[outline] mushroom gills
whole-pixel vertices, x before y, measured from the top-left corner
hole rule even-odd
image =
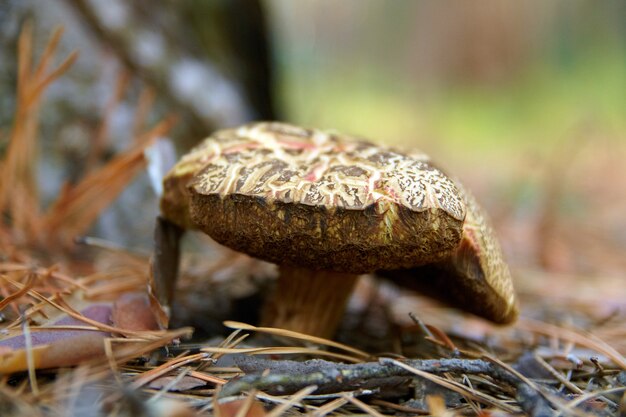
[[[460,191],[466,203],[467,215],[463,227],[463,236],[460,243],[450,256],[437,262],[407,269],[380,271],[376,274],[388,279],[399,286],[423,294],[452,306],[482,317],[498,324],[508,324],[514,322],[519,314],[519,310],[509,269],[503,258],[502,251],[486,216],[471,193],[457,183]]]

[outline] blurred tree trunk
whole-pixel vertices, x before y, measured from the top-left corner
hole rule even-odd
[[[189,136],[198,140],[217,128],[257,119],[277,119],[273,96],[273,70],[265,10],[260,0],[209,1],[189,0],[160,2],[157,8],[152,1],[140,0],[131,3],[126,9],[125,24],[110,24],[102,6],[86,0],[66,0],[85,26],[99,42],[109,48],[129,71],[153,87],[170,108],[182,114],[191,131]],[[150,47],[148,59],[137,52]],[[188,86],[189,80],[198,79],[197,85]],[[181,92],[180,83],[187,86]],[[148,41],[154,45],[144,45]]]
[[[237,80],[255,113],[255,119],[272,120],[277,118],[274,96],[274,79],[272,61],[272,51],[265,9],[260,0],[240,0],[218,1],[190,0],[183,6],[185,18],[192,23],[195,37],[197,36],[207,56],[213,57],[218,66],[227,74]]]
[[[240,124],[251,120],[278,118],[274,102],[273,70],[270,40],[264,5],[261,0],[164,0],[157,3],[150,0],[66,0],[62,1],[0,0],[0,137],[9,130],[14,113],[16,70],[15,46],[22,22],[30,18],[35,26],[35,45],[43,44],[40,38],[47,37],[55,26],[62,25],[66,28],[59,48],[66,51],[78,49],[80,53],[78,61],[63,78],[56,82],[44,102],[39,133],[40,159],[36,162],[40,169],[39,179],[45,205],[54,199],[64,180],[74,181],[114,154],[128,149],[140,122],[147,125],[173,112],[179,116],[178,125],[167,135],[184,151],[218,128]],[[96,235],[115,241],[141,245],[149,243],[152,226],[149,221],[159,206],[146,178],[142,177],[122,195],[118,204],[102,216]],[[139,211],[146,214],[141,220],[132,214]],[[7,142],[0,141],[0,154]]]

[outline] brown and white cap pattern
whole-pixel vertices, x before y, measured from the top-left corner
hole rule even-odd
[[[362,210],[369,206],[378,205],[384,207],[391,204],[401,205],[416,212],[434,208],[442,209],[457,220],[463,220],[465,214],[463,202],[458,196],[455,184],[440,171],[430,165],[428,158],[425,154],[410,156],[351,137],[277,123],[261,123],[241,127],[233,131],[223,131],[204,143],[199,153],[206,154],[206,149],[211,147],[213,156],[197,176],[194,186],[206,194],[213,193],[222,195],[237,194],[257,197],[287,203],[296,203],[333,209]],[[217,150],[216,142],[220,144],[221,149]]]
[[[181,159],[165,178],[161,209],[165,218],[186,228],[198,228],[220,243],[244,253],[280,265],[276,294],[265,306],[264,324],[329,336],[336,327],[358,274],[391,269],[381,274],[404,286],[415,289],[497,322],[506,323],[516,319],[517,308],[510,275],[497,242],[482,211],[471,195],[431,163],[427,155],[420,152],[406,153],[346,135],[273,122],[261,122],[216,132]],[[335,308],[329,307],[329,299],[337,299]]]
[[[385,267],[426,263],[440,259],[459,243],[465,212],[465,206],[453,181],[430,163],[426,155],[411,156],[352,137],[278,123],[259,123],[217,133],[197,149],[206,154],[206,149],[211,149],[211,157],[188,185],[191,196],[190,211],[194,224],[225,245],[272,262],[302,265],[323,269],[364,273]]]
[[[438,262],[406,269],[397,269],[386,271],[379,271],[378,275],[387,278],[402,287],[422,293],[456,307],[501,324],[511,323],[517,318],[519,311],[510,271],[503,257],[502,251],[489,222],[485,214],[469,191],[457,183],[459,189],[467,207],[467,213],[463,227],[463,236],[457,248],[446,258]]]

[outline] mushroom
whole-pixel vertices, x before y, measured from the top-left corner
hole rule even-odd
[[[495,242],[488,233],[483,236],[479,211],[475,211],[469,196],[421,153],[408,154],[343,135],[278,123],[263,122],[216,132],[182,159],[165,178],[161,208],[165,218],[185,228],[198,228],[220,243],[233,249],[278,265],[279,275],[275,292],[264,308],[262,324],[330,338],[340,321],[347,301],[359,275],[382,270],[404,270],[390,277],[402,283],[412,273],[411,269],[424,265],[447,265],[451,256],[462,269],[465,256],[473,250],[476,238],[484,248]],[[509,275],[502,274],[498,294],[508,294],[507,302],[509,314],[516,309]],[[474,289],[476,294],[483,288],[476,278]],[[478,232],[473,227],[473,218],[479,222]],[[444,281],[432,278],[434,287]],[[507,267],[493,266],[501,272]],[[466,220],[466,206],[471,209]]]
[[[509,324],[515,321],[519,313],[511,276],[508,266],[504,261],[502,251],[486,216],[472,195],[457,182],[457,186],[466,205],[466,215],[463,227],[463,237],[456,249],[446,258],[441,261],[412,268],[386,271],[379,271],[377,275],[387,279],[401,287],[415,291],[455,307],[482,317],[499,324]]]

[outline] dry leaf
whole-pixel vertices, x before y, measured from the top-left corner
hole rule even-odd
[[[40,330],[36,327],[31,327],[28,336],[23,333],[0,340],[0,344],[5,350],[0,359],[0,373],[11,373],[28,369],[28,362],[27,337],[29,337],[32,348],[33,365],[37,369],[71,366],[104,354],[104,339],[111,335],[108,333],[96,330],[74,330],[66,326],[73,326],[86,327],[85,323],[71,317],[65,316],[52,321],[48,325],[67,327],[47,330]],[[79,311],[83,316],[104,324],[110,324],[111,306],[106,304],[94,304]]]
[[[139,331],[154,330],[158,330],[159,326],[151,308],[150,301],[147,294],[143,293],[127,293],[121,295],[113,305],[112,312],[112,321],[115,326],[127,330]]]

